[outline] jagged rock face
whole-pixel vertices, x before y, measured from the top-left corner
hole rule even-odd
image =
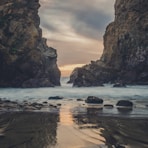
[[[88,69],[88,71],[94,74],[94,79],[102,83],[110,82],[121,81],[131,84],[148,84],[148,0],[116,0],[115,7],[115,21],[111,23],[107,26],[106,31],[104,37],[104,50],[101,59],[88,65],[83,67],[82,69]],[[75,79],[73,82],[75,83]]]
[[[108,65],[117,69],[134,69],[136,68],[144,62],[146,65],[148,62],[148,56],[147,58],[148,52],[148,15],[148,2],[145,0],[117,0],[115,4],[115,21],[108,26],[105,33],[104,38],[104,52],[101,58],[101,60],[107,64]]]
[[[42,31],[39,27],[40,21],[38,14],[38,10],[40,5],[38,0],[1,0],[0,3],[0,87],[46,87],[51,86],[60,85],[60,72],[56,64],[57,56],[56,50],[46,45],[46,39],[42,39]]]

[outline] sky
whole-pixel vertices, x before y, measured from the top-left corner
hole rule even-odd
[[[40,0],[41,6],[39,10],[40,22],[40,26],[43,32],[43,37],[47,38],[47,42],[48,46],[57,49],[58,58],[57,61],[59,67],[61,71],[62,76],[69,76],[72,71],[75,67],[80,67],[86,64],[90,63],[91,60],[95,60],[99,59],[102,53],[103,49],[103,37],[106,27],[109,23],[113,21],[114,17],[114,6],[115,0],[82,0],[84,1],[78,0]]]

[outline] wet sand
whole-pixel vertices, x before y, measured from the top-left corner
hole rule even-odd
[[[125,117],[121,115],[114,117],[112,115],[104,116],[102,113],[102,108],[98,108],[83,106],[83,102],[79,103],[70,101],[61,101],[61,106],[58,110],[54,111],[20,111],[6,111],[0,112],[0,148],[125,148],[148,148],[148,117],[133,117],[127,116],[127,112]],[[56,104],[58,102],[52,102]]]

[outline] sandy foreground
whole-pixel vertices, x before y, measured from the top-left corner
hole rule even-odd
[[[53,102],[53,104],[61,103],[59,106],[51,106],[50,104],[50,108],[47,112],[47,106],[45,110],[40,111],[36,110],[14,111],[10,110],[4,111],[0,111],[0,148],[148,148],[148,117],[132,117],[128,116],[128,112],[124,113],[124,112],[118,116],[113,116],[108,114],[107,116],[101,113],[104,108],[98,107],[89,107],[84,104],[84,102],[63,101],[61,102]],[[126,116],[122,115],[126,114]]]

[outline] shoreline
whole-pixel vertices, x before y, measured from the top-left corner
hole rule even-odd
[[[5,111],[0,111],[0,147],[6,148],[9,147],[13,147],[18,148],[23,147],[30,148],[30,146],[33,148],[37,147],[40,148],[46,147],[50,148],[94,148],[98,147],[103,148],[118,148],[119,146],[123,148],[145,148],[148,144],[147,140],[148,138],[148,132],[147,128],[148,124],[148,117],[140,117],[120,116],[116,117],[111,115],[109,116],[104,116],[104,114],[100,112],[100,108],[91,108],[92,110],[89,109],[85,106],[83,101],[63,100],[52,100],[47,109],[47,101],[43,106],[44,110],[37,110]],[[35,108],[42,103],[33,104]],[[31,107],[27,109],[32,109]]]

